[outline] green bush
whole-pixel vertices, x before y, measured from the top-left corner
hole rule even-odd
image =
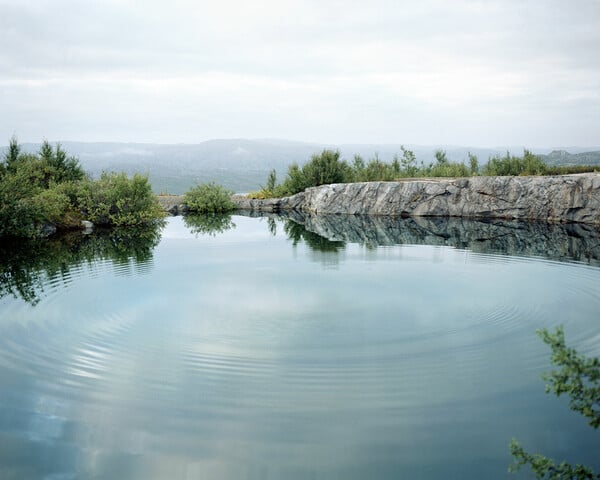
[[[347,175],[351,181],[361,182],[376,181],[389,181],[398,178],[400,174],[400,164],[389,164],[382,161],[376,156],[373,158],[365,165],[364,160],[359,156],[355,156],[352,166],[350,168],[350,175]]]
[[[424,171],[425,176],[436,177],[467,177],[471,175],[471,172],[467,166],[462,163],[452,162],[447,161],[440,163],[434,164]]]
[[[76,158],[67,156],[58,144],[55,149],[45,140],[38,154],[23,154],[14,136],[0,165],[0,236],[34,237],[39,235],[42,227],[48,223],[60,228],[79,228],[82,219],[87,219],[95,223],[110,225],[139,225],[149,223],[165,215],[151,189],[147,177],[135,175],[130,179],[124,174],[105,174],[96,182],[87,177]]]
[[[545,163],[537,156],[525,149],[523,157],[512,156],[508,151],[504,157],[494,157],[490,158],[487,164],[483,168],[483,174],[490,176],[507,176],[530,175],[542,175],[546,173],[547,167]]]
[[[435,156],[436,162],[429,166],[421,168],[418,172],[419,176],[432,177],[466,177],[471,175],[471,171],[464,163],[452,162],[448,160],[445,150],[435,150]]]
[[[134,174],[131,179],[124,173],[108,173],[104,172],[98,181],[87,180],[79,183],[75,194],[77,205],[84,214],[85,218],[96,224],[120,226],[130,225],[141,225],[150,223],[164,216],[164,212],[152,190],[146,175]]]
[[[11,195],[10,182],[0,182],[0,236],[8,235],[13,236],[33,237],[37,235],[41,226],[45,224],[59,224],[69,203],[67,197],[55,189],[50,189],[35,191],[26,196],[22,195],[17,196]]]
[[[277,186],[273,192],[273,196],[275,197],[292,195],[300,192],[309,186],[309,185],[300,167],[296,163],[292,163],[288,168],[287,176],[285,180],[282,184]]]
[[[305,179],[306,184],[311,187],[326,184],[341,183],[345,181],[347,170],[347,164],[340,160],[340,151],[323,150],[321,154],[312,156],[311,160],[302,167],[302,174]]]
[[[190,212],[197,213],[226,213],[235,210],[236,206],[231,199],[232,192],[217,184],[211,182],[195,186],[186,192],[184,196],[184,202],[187,206]]]
[[[56,181],[54,169],[44,160],[34,155],[24,155],[18,153],[18,148],[9,148],[0,170],[0,236],[9,235],[13,236],[30,237],[36,236],[39,232],[39,227],[44,224],[55,224],[59,222],[69,205],[69,199],[60,190]]]
[[[295,163],[288,168],[287,176],[283,184],[274,189],[275,196],[290,195],[301,192],[307,188],[325,184],[340,183],[347,182],[350,175],[350,169],[346,162],[340,160],[340,151],[324,150],[320,153],[312,156],[310,161],[301,168]]]

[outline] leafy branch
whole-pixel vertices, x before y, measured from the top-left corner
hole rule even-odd
[[[596,429],[600,426],[600,358],[588,358],[580,354],[574,349],[566,346],[563,327],[557,327],[553,333],[544,328],[537,331],[538,335],[552,350],[551,362],[561,368],[544,374],[542,378],[546,381],[546,393],[554,393],[557,397],[565,393],[570,397],[569,407],[589,419],[589,425]],[[580,464],[572,465],[564,461],[557,465],[554,460],[546,457],[538,453],[530,454],[520,445],[516,439],[512,439],[510,443],[510,451],[515,461],[509,468],[509,472],[515,472],[525,465],[529,465],[538,480],[542,479],[555,480],[600,480],[600,474],[595,474],[591,468]]]

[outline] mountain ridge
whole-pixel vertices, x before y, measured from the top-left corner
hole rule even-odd
[[[156,192],[180,194],[196,183],[214,181],[236,192],[246,192],[259,189],[271,170],[275,169],[280,179],[284,177],[290,164],[295,163],[302,165],[314,154],[326,148],[340,150],[342,158],[351,161],[356,153],[367,160],[375,156],[384,161],[391,161],[395,155],[401,155],[401,144],[323,144],[281,139],[213,139],[193,144],[169,144],[134,142],[88,142],[70,141],[58,142],[69,154],[77,157],[85,170],[93,176],[99,176],[103,170],[123,171],[129,174],[136,172],[147,173]],[[420,162],[429,163],[433,161],[435,149],[444,149],[450,161],[467,162],[469,152],[478,156],[480,164],[484,164],[490,156],[505,155],[507,151],[516,154],[522,153],[524,147],[519,146],[487,148],[444,145],[404,145],[413,151]],[[564,164],[577,165],[585,159],[600,165],[600,152],[588,151],[583,147],[570,147],[571,153],[560,147],[552,148],[530,149],[540,156],[550,165]],[[22,147],[24,152],[38,152],[41,143],[23,143]],[[0,147],[1,154],[7,147]]]

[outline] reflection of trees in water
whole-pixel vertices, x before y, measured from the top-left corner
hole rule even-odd
[[[101,260],[110,260],[116,265],[147,265],[153,259],[153,250],[160,241],[163,223],[147,227],[138,227],[116,228],[108,230],[97,230],[92,234],[84,235],[79,232],[73,232],[50,239],[1,239],[0,244],[0,297],[11,295],[35,306],[41,300],[45,283],[62,283],[67,284],[70,280],[71,271],[83,264],[89,264]]]
[[[236,227],[235,223],[232,220],[232,216],[229,214],[196,214],[192,215],[186,215],[183,217],[185,225],[190,229],[191,233],[198,235],[208,235],[215,236]]]
[[[267,217],[267,221],[269,233],[273,236],[276,236],[277,232],[277,225],[275,219],[272,217]]]
[[[564,261],[579,261],[600,267],[600,232],[596,227],[580,224],[552,224],[494,220],[490,221],[455,218],[444,218],[426,217],[404,218],[380,216],[338,215],[312,215],[295,212],[291,217],[296,223],[304,226],[305,230],[323,238],[340,243],[357,243],[369,248],[396,245],[423,245],[448,246],[470,250],[480,253],[504,254],[518,256],[538,257]]]
[[[293,245],[296,246],[302,241],[313,251],[335,253],[345,249],[345,242],[330,240],[316,233],[309,231],[302,225],[292,220],[287,220],[284,226],[284,230],[289,240],[291,240]]]

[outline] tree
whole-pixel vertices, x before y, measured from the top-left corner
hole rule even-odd
[[[471,175],[477,175],[479,172],[479,166],[478,157],[470,152],[468,152],[469,165],[470,169]]]
[[[553,393],[558,396],[566,393],[570,398],[570,408],[588,418],[591,427],[597,429],[600,425],[600,358],[587,358],[579,354],[573,349],[566,346],[563,327],[558,327],[552,334],[545,329],[538,330],[538,334],[545,343],[550,346],[552,353],[551,362],[562,369],[543,374],[543,378],[546,382],[546,393]],[[564,461],[557,465],[554,460],[548,458],[538,453],[531,454],[525,451],[515,438],[510,442],[510,450],[515,462],[510,466],[509,471],[514,472],[528,464],[538,479],[572,479],[576,480],[591,479],[600,479],[600,474],[596,474],[588,467],[578,464],[574,466]]]
[[[17,137],[13,135],[10,140],[9,146],[7,151],[4,157],[4,163],[2,164],[3,170],[8,171],[14,171],[16,167],[19,157],[21,150]]]
[[[71,181],[78,181],[85,178],[85,173],[76,157],[71,156],[67,156],[67,154],[62,148],[60,144],[56,144],[55,151],[51,154],[47,160],[48,164],[55,170],[54,176],[56,181],[60,183]]]
[[[263,189],[272,194],[273,193],[275,189],[277,184],[276,177],[276,170],[272,169],[269,174],[267,180],[267,184]]]
[[[438,165],[441,165],[449,163],[448,162],[447,156],[445,151],[441,149],[439,149],[434,152],[434,155]]]
[[[164,216],[164,212],[153,193],[147,177],[135,175],[130,179],[124,174],[104,174],[96,182],[86,176],[76,157],[69,156],[58,144],[54,149],[46,139],[37,154],[22,153],[15,136],[13,136],[6,154],[0,164],[0,236],[29,237],[47,236],[58,229],[80,228],[82,219],[109,225],[135,225],[152,224]]]
[[[406,149],[402,144],[401,148],[402,154],[401,165],[402,169],[402,173],[407,177],[412,177],[416,175],[418,171],[417,162],[416,157],[413,151]]]
[[[311,159],[302,169],[302,173],[306,180],[307,186],[312,187],[326,184],[341,183],[345,181],[345,166],[344,162],[340,160],[340,152],[325,149],[319,155],[313,155]]]
[[[300,168],[296,163],[291,164],[288,168],[287,176],[283,183],[275,189],[277,196],[292,195],[301,192],[307,188],[326,184],[341,183],[347,181],[351,173],[350,168],[346,162],[340,159],[340,152],[326,149],[319,153],[312,156],[310,161]]]

